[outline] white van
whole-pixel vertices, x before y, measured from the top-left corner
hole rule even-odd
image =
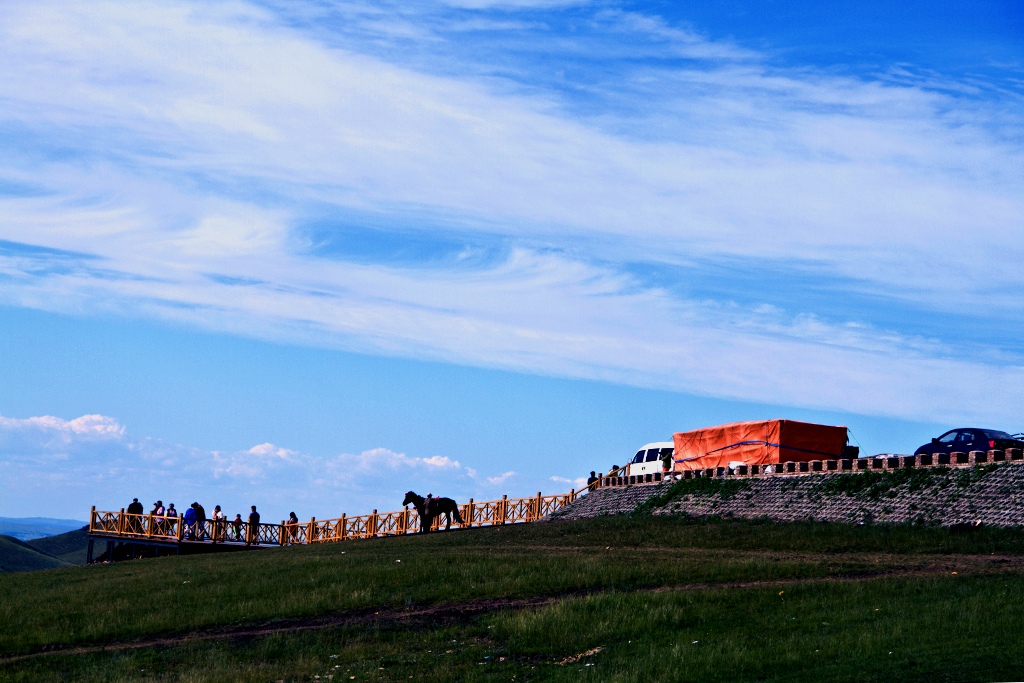
[[[663,472],[662,458],[667,454],[671,457],[674,451],[674,442],[654,442],[645,445],[637,451],[634,457],[626,469],[625,476],[652,474]]]

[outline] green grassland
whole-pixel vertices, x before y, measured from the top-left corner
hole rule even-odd
[[[31,681],[81,680],[238,681],[445,680],[1003,680],[1024,678],[1024,530],[984,528],[961,534],[938,528],[694,519],[636,515],[230,554],[173,557],[0,576],[0,680]]]

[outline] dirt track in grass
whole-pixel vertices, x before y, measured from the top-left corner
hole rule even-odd
[[[537,597],[513,599],[500,598],[484,599],[419,608],[354,610],[339,614],[308,618],[282,620],[241,627],[201,631],[92,646],[67,647],[47,646],[35,652],[0,658],[0,665],[27,659],[56,655],[74,655],[183,645],[195,642],[245,640],[278,634],[352,626],[424,621],[436,623],[462,623],[478,615],[505,610],[519,610],[551,605],[563,600],[614,591],[580,591]],[[972,576],[1024,572],[1024,557],[996,555],[944,555],[931,557],[927,565],[910,568],[885,568],[822,577],[728,582],[691,583],[616,592],[630,593],[759,588],[890,579],[921,578],[953,573]]]

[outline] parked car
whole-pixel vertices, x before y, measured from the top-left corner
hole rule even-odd
[[[939,454],[943,453],[998,450],[1004,450],[1010,448],[1024,449],[1024,441],[1003,431],[972,428],[961,428],[949,431],[939,437],[932,439],[930,443],[922,445],[915,451],[915,455],[924,454]]]
[[[626,476],[660,473],[663,469],[662,460],[667,454],[671,458],[675,445],[671,442],[653,442],[645,445],[637,451],[633,459],[626,467],[627,471]]]

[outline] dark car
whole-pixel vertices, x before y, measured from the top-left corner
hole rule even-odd
[[[971,428],[960,428],[948,432],[917,449],[914,455],[925,454],[939,454],[943,453],[998,450],[1003,450],[1011,448],[1024,449],[1024,441],[1003,431]]]

